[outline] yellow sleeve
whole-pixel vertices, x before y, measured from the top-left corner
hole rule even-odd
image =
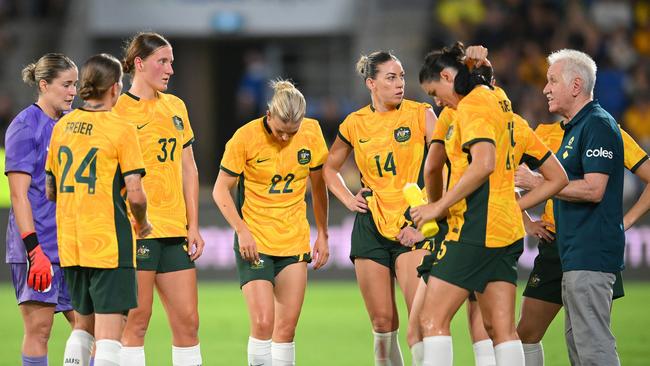
[[[350,126],[353,122],[353,115],[348,115],[345,120],[341,123],[339,127],[338,136],[340,139],[351,147],[354,145],[350,142],[354,140],[353,139],[352,132]]]
[[[187,109],[184,102],[180,99],[181,107],[181,112],[183,120],[183,148],[190,146],[195,140],[194,134],[191,125]]]
[[[496,145],[496,131],[493,122],[490,118],[491,112],[487,107],[476,104],[465,105],[457,111],[461,142],[463,151],[468,152],[473,144],[480,142],[489,142]]]
[[[220,169],[233,176],[239,176],[243,173],[246,162],[246,139],[243,131],[239,128],[235,133],[231,139],[227,142],[220,166]]]
[[[427,103],[419,103],[418,117],[419,119],[419,127],[422,133],[422,134],[426,136],[426,110],[433,108]]]
[[[124,123],[122,128],[123,132],[120,137],[118,143],[118,149],[117,153],[120,166],[123,176],[134,174],[145,175],[145,166],[143,160],[136,129],[132,124]]]
[[[453,110],[447,107],[445,107],[439,115],[435,125],[433,133],[431,142],[435,142],[444,144],[449,127],[453,119]]]
[[[627,169],[634,173],[639,166],[648,159],[648,155],[627,132],[622,129],[620,129],[622,137],[624,149],[624,164]]]
[[[532,169],[537,169],[550,157],[552,153],[549,149],[534,132],[529,126],[522,126],[526,141],[525,148],[519,164],[525,163]]]
[[[318,122],[314,121],[315,138],[314,141],[314,150],[309,169],[312,171],[316,170],[321,169],[325,162],[327,158],[328,153],[328,149],[320,126]]]

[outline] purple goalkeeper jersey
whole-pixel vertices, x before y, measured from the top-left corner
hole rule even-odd
[[[43,250],[52,263],[59,263],[56,227],[56,208],[55,203],[47,200],[45,192],[45,164],[52,131],[56,121],[52,119],[35,104],[33,104],[22,111],[16,116],[7,129],[5,137],[5,148],[6,152],[5,167],[5,174],[12,172],[20,172],[30,174],[31,180],[28,195],[36,231],[38,238]],[[6,263],[26,263],[26,250],[16,223],[13,207],[9,213],[9,220],[6,235]]]

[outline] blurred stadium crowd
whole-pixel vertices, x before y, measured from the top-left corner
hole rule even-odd
[[[546,56],[553,50],[569,47],[585,51],[595,59],[598,69],[595,97],[647,151],[650,147],[650,0],[504,0],[498,1],[460,0],[408,0],[403,6],[418,6],[429,13],[428,29],[422,29],[426,47],[421,53],[460,40],[467,44],[482,44],[489,48],[498,83],[508,92],[517,112],[526,118],[532,126],[558,118],[548,114],[546,101],[541,92],[546,79]],[[7,79],[17,77],[18,72],[7,67],[3,61],[21,46],[17,34],[21,28],[15,25],[25,19],[57,24],[70,9],[70,2],[65,0],[0,0],[0,68],[0,129],[2,133],[17,112],[24,107],[25,101],[15,95],[7,86]],[[244,65],[238,88],[232,91],[235,95],[237,121],[241,124],[264,113],[268,91],[267,82],[272,73],[261,52],[252,51],[245,53],[241,61]],[[338,127],[344,116],[360,106],[355,101],[335,96],[307,96],[309,114],[320,121],[327,139],[332,143]],[[423,94],[409,98],[426,100]],[[376,0],[380,7],[388,1]],[[351,55],[356,57],[359,51],[351,51]]]

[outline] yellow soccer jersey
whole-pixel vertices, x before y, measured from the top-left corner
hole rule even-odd
[[[147,193],[148,203],[148,215],[153,227],[153,232],[147,238],[187,237],[187,221],[182,178],[182,150],[193,143],[194,135],[189,120],[186,108],[182,100],[170,94],[158,93],[158,97],[153,100],[141,100],[137,97],[127,92],[120,97],[113,111],[136,127],[138,139],[142,150],[142,154],[148,174],[143,180],[143,185]]]
[[[532,169],[538,168],[552,153],[549,149],[539,138],[530,127],[527,121],[515,112],[513,118],[514,127],[511,131],[514,135],[514,161],[518,164],[525,163]],[[504,90],[499,87],[494,87],[494,93],[500,100],[509,100]]]
[[[239,128],[227,144],[222,159],[220,169],[233,176],[239,177],[237,207],[240,215],[252,233],[260,253],[275,256],[290,256],[302,254],[310,251],[310,230],[306,215],[305,195],[308,177],[311,171],[321,169],[327,157],[328,150],[320,126],[316,120],[307,118],[303,119],[301,126],[288,145],[282,147],[275,140],[265,118],[258,118]]]
[[[441,143],[444,144],[446,136],[450,126],[456,115],[456,111],[453,109],[448,107],[444,107],[440,113],[438,117],[435,125],[431,142]]]
[[[532,169],[537,169],[543,164],[545,160],[551,156],[552,152],[541,140],[530,127],[527,121],[519,115],[514,114],[514,136],[515,146],[514,153],[517,164],[525,163]]]
[[[354,158],[360,172],[362,185],[372,190],[372,196],[368,197],[368,203],[375,225],[382,236],[394,241],[406,222],[405,213],[409,207],[402,194],[402,189],[406,183],[418,182],[419,186],[423,186],[422,166],[427,152],[425,110],[431,107],[427,104],[404,100],[397,109],[384,113],[375,111],[370,105],[348,115],[340,125],[338,137],[354,149]]]
[[[46,164],[46,172],[54,177],[57,195],[56,208],[57,236],[61,267],[76,266],[99,268],[135,267],[135,237],[127,213],[125,200],[124,177],[130,174],[144,175],[144,165],[134,127],[111,112],[94,112],[77,109],[64,116],[54,127]]]
[[[466,244],[490,247],[505,247],[524,237],[524,231],[521,211],[514,196],[514,172],[516,168],[513,113],[510,102],[507,98],[500,97],[498,93],[485,87],[477,87],[460,101],[458,106],[455,119],[450,127],[445,140],[445,148],[451,164],[450,190],[455,186],[468,168],[471,157],[469,153],[472,144],[485,141],[495,144],[496,150],[496,168],[487,181],[471,194],[451,207],[448,222],[450,228],[445,240],[462,242]]]
[[[621,133],[624,147],[624,166],[633,173],[648,159],[648,155],[627,132],[621,129]],[[561,126],[561,121],[550,124],[540,124],[535,131],[542,141],[555,153],[560,149],[564,131]],[[553,213],[553,202],[550,198],[546,203],[544,212],[541,219],[550,223],[555,224]]]

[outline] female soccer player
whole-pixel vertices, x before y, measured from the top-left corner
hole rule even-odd
[[[429,105],[404,99],[404,71],[400,61],[389,52],[380,51],[361,57],[356,68],[370,92],[371,104],[349,115],[340,126],[338,136],[333,144],[323,173],[328,187],[345,206],[356,214],[351,240],[350,258],[354,263],[357,280],[373,327],[375,365],[402,365],[403,361],[397,337],[399,324],[394,295],[394,275],[403,293],[407,307],[410,312],[418,281],[416,268],[422,259],[430,250],[430,242],[426,240],[412,243],[416,230],[410,226],[405,213],[409,207],[402,195],[402,189],[406,183],[416,182],[423,186],[422,168],[435,123],[436,117]],[[342,165],[353,151],[357,167],[360,171],[363,188],[355,195],[347,187],[339,174]],[[400,244],[400,240],[411,241],[412,246],[408,247]]]
[[[510,101],[493,90],[486,79],[475,77],[464,62],[464,48],[460,42],[452,47],[429,53],[420,72],[420,83],[428,94],[457,109],[457,117],[447,133],[445,147],[451,166],[451,177],[448,191],[438,202],[409,210],[418,226],[427,221],[448,215],[449,230],[432,266],[420,318],[424,347],[424,365],[440,364],[451,365],[453,356],[449,326],[453,316],[470,292],[475,292],[489,334],[495,345],[495,356],[497,365],[523,365],[523,351],[514,326],[516,263],[523,249],[524,230],[521,211],[534,205],[553,195],[566,185],[566,175],[563,180],[559,169],[558,179],[549,180],[517,201],[514,195],[514,172],[516,168],[513,114]]]
[[[119,362],[124,312],[136,307],[135,242],[124,196],[128,197],[137,235],[142,238],[152,230],[146,215],[146,197],[142,189],[141,178],[144,174],[144,167],[134,127],[110,111],[122,91],[122,72],[120,62],[111,55],[99,54],[87,60],[81,71],[80,95],[84,102],[84,106],[67,114],[54,126],[46,164],[46,192],[49,199],[56,202],[56,217],[60,258],[75,313],[75,331],[89,330],[96,336],[94,366],[118,366]],[[90,347],[81,354],[66,349],[64,365],[89,365]]]
[[[135,366],[145,366],[144,339],[151,315],[153,298],[153,289],[155,285],[168,316],[172,332],[172,359],[175,366],[200,365],[202,361],[198,336],[198,298],[194,260],[202,254],[204,242],[199,233],[198,210],[198,174],[192,148],[194,137],[185,105],[178,97],[164,93],[173,74],[173,54],[171,45],[164,37],[155,33],[139,33],[128,44],[123,62],[124,72],[132,75],[132,84],[128,92],[120,97],[114,110],[121,117],[130,121],[136,126],[147,174],[143,181],[149,200],[149,214],[154,230],[147,238],[138,240],[136,253],[138,284],[138,307],[129,313],[123,337],[123,362]]]
[[[55,312],[63,312],[69,322],[73,324],[72,306],[59,264],[56,233],[55,205],[47,200],[43,187],[45,183],[45,161],[53,127],[64,112],[70,110],[76,91],[78,72],[74,62],[62,54],[48,53],[35,62],[25,67],[22,72],[24,82],[38,88],[38,100],[19,113],[10,124],[5,136],[6,157],[5,168],[11,195],[11,206],[7,229],[6,260],[10,267],[17,300],[23,320],[25,332],[21,351],[23,365],[48,365],[47,346]]]
[[[318,121],[304,117],[306,105],[303,95],[288,81],[279,80],[272,83],[274,94],[269,104],[266,116],[249,122],[238,130],[227,144],[213,192],[213,197],[218,207],[236,233],[234,248],[241,287],[248,306],[250,321],[250,335],[248,345],[248,365],[282,366],[295,364],[295,349],[294,336],[303,301],[307,279],[307,263],[316,258],[314,269],[320,268],[327,262],[329,254],[327,226],[328,196],[321,170],[327,156],[327,148]],[[309,224],[306,217],[305,197],[307,177],[311,183],[314,213],[318,234],[311,254],[309,244]],[[237,205],[232,199],[230,191],[238,183]]]
[[[554,159],[547,160],[553,154],[534,133],[523,118],[515,114],[513,119],[514,125],[514,138],[516,142],[514,150],[514,158],[517,164],[525,163],[534,168],[540,168],[541,172],[547,175],[553,174],[560,164]],[[456,117],[456,110],[446,105],[440,115],[436,124],[431,148],[428,154],[425,166],[425,177],[429,197],[441,197],[440,191],[442,187],[436,187],[433,178],[442,176],[443,165],[448,160],[444,148],[447,134]],[[473,344],[476,366],[495,365],[495,359],[492,341],[485,329],[479,307],[473,293],[466,302],[470,334]],[[426,281],[429,276],[429,270],[435,258],[435,254],[426,257],[418,270],[424,281],[420,282],[409,319],[409,342],[417,365],[422,365],[422,339],[419,329],[419,319],[420,311],[426,290]],[[491,66],[477,67],[471,72],[477,72],[487,80],[493,80]],[[440,243],[444,238],[447,232],[447,222],[446,218],[437,222],[441,229],[436,238],[436,243]],[[507,98],[501,89],[495,86],[495,93],[503,99]],[[467,49],[468,58],[472,50],[480,46],[472,46]],[[441,105],[439,98],[434,98],[437,105]],[[447,181],[448,174],[444,174],[443,181]],[[442,148],[441,152],[434,151],[438,147]]]

